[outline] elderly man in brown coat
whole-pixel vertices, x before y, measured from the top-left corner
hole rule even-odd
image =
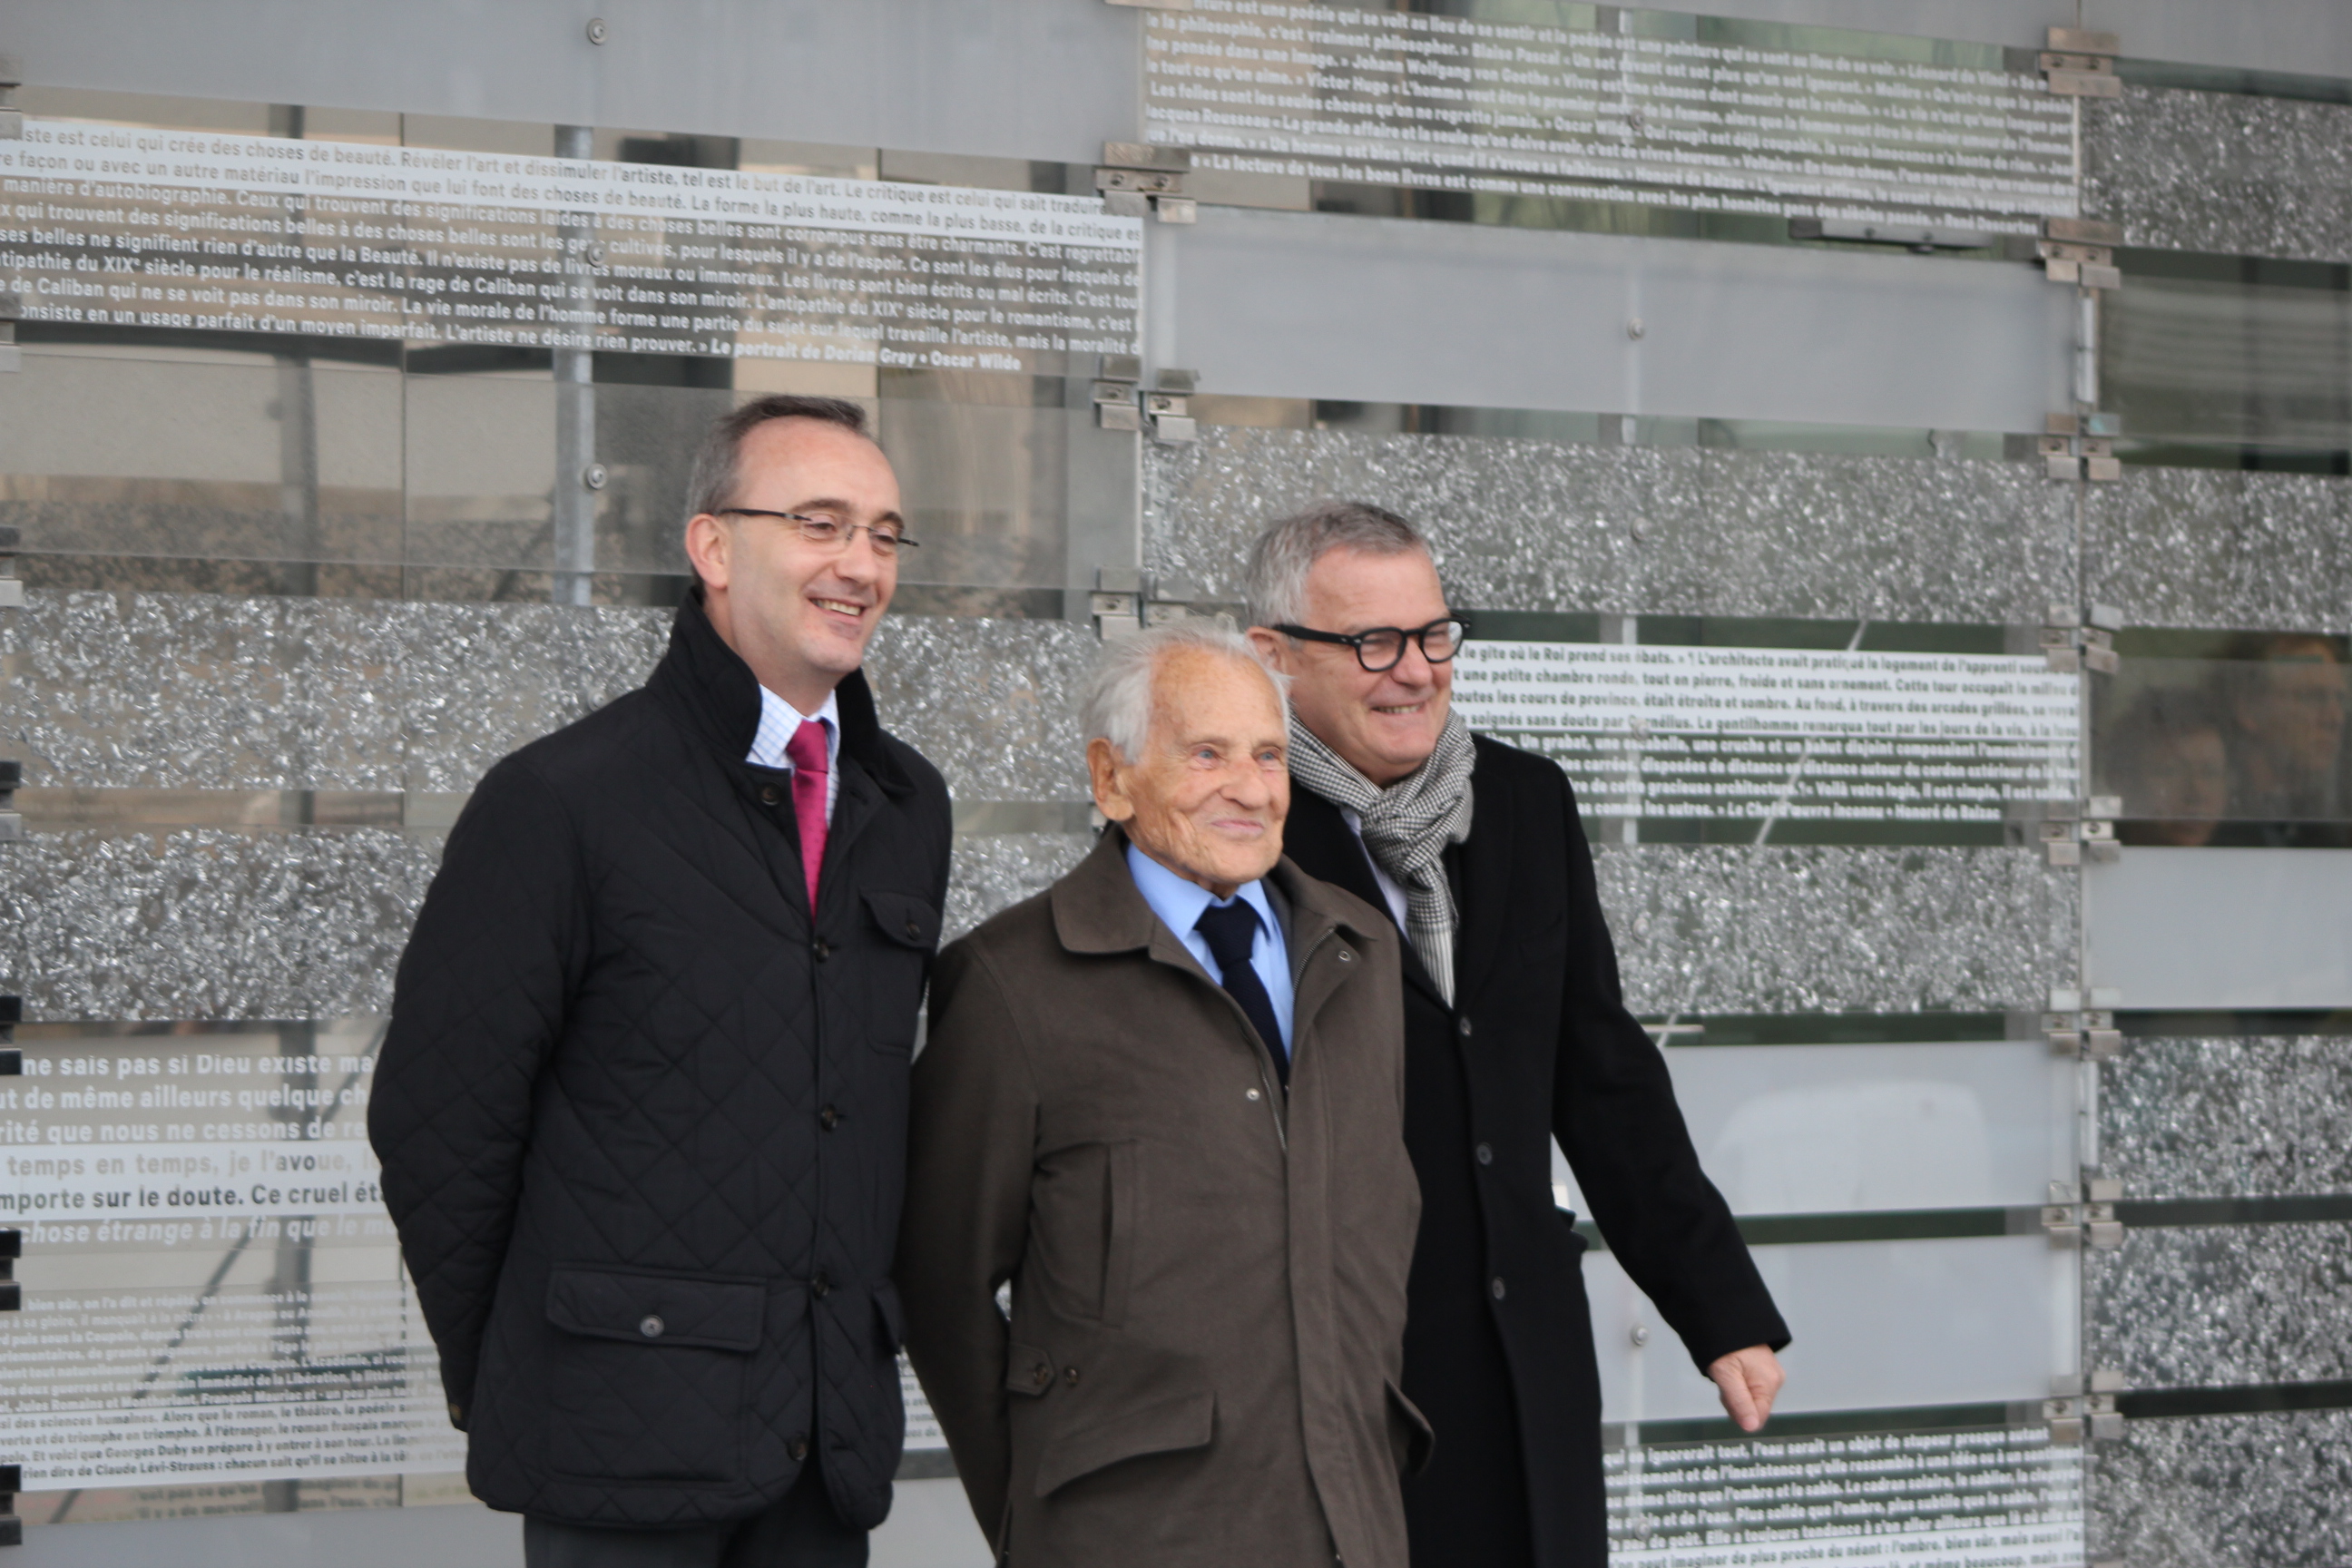
[[[1277,682],[1234,632],[1191,622],[1110,646],[1083,700],[1093,795],[1110,826],[1087,860],[1045,892],[1003,912],[943,952],[933,983],[929,1045],[914,1068],[909,1181],[897,1263],[910,1353],[942,1424],[977,1518],[1012,1568],[1402,1568],[1408,1559],[1399,1473],[1427,1454],[1429,1429],[1399,1390],[1405,1298],[1420,1198],[1402,1138],[1401,960],[1393,926],[1356,897],[1305,876],[1280,854],[1287,803],[1286,705]]]

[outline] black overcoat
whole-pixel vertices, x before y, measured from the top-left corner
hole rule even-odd
[[[1405,1485],[1415,1568],[1601,1567],[1606,1557],[1597,1364],[1580,1260],[1586,1247],[1553,1198],[1549,1147],[1556,1136],[1609,1247],[1676,1331],[1699,1368],[1736,1349],[1790,1338],[1723,1200],[1699,1167],[1660,1050],[1623,1006],[1614,955],[1570,786],[1556,763],[1482,737],[1475,739],[1471,837],[1447,857],[1462,915],[1455,960],[1457,1005],[1446,1005],[1406,942],[1407,1141],[1424,1199],[1409,1292],[1404,1392],[1427,1415],[1437,1437],[1431,1467]],[[1367,854],[1335,805],[1295,785],[1285,849],[1303,869],[1386,910]]]
[[[862,678],[840,684],[839,789],[811,919],[786,773],[745,763],[761,710],[755,678],[710,626],[697,597],[679,610],[667,653],[646,687],[502,760],[482,781],[455,827],[402,961],[368,1120],[390,1205],[457,1422],[469,1432],[469,1485],[489,1505],[584,1525],[683,1526],[750,1516],[785,1494],[814,1447],[837,1513],[868,1528],[886,1515],[905,1426],[895,1358],[901,1329],[888,1278],[901,1205],[911,1045],[944,900],[951,820],[943,780],[917,752],[881,731]]]

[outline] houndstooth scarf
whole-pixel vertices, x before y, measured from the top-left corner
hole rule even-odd
[[[1294,719],[1290,733],[1289,768],[1295,782],[1360,816],[1363,842],[1379,867],[1408,892],[1407,934],[1443,997],[1453,1002],[1453,938],[1459,921],[1441,856],[1447,846],[1466,841],[1472,824],[1471,776],[1475,752],[1470,733],[1458,715],[1450,715],[1431,756],[1411,774],[1384,789],[1375,785]]]

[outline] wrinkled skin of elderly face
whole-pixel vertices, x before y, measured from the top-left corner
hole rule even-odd
[[[1282,831],[1289,802],[1286,731],[1279,702],[1265,672],[1240,659],[1205,650],[1179,647],[1161,657],[1153,673],[1152,716],[1140,757],[1129,761],[1103,738],[1089,742],[1087,759],[1096,805],[1107,819],[1122,824],[1132,844],[1161,865],[1223,899],[1272,869],[1282,854]]]
[[[1448,718],[1453,664],[1430,664],[1418,643],[1408,643],[1400,663],[1385,672],[1368,673],[1349,647],[1294,640],[1259,626],[1248,634],[1271,666],[1292,679],[1291,700],[1298,721],[1376,785],[1387,786],[1411,774],[1433,753]],[[1317,559],[1306,580],[1302,623],[1311,629],[1352,635],[1381,626],[1418,628],[1450,613],[1433,563],[1422,550],[1383,555],[1339,547]]]

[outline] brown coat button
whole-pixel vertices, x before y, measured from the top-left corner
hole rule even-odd
[[[919,922],[909,920],[904,926],[906,935],[911,940],[920,940],[921,934],[921,928]]]
[[[760,797],[763,805],[778,805],[782,797],[779,790],[772,784],[761,786]]]
[[[1066,1370],[1065,1376],[1066,1384],[1071,1386],[1076,1386],[1080,1380],[1080,1372],[1076,1367],[1071,1366]]]
[[[1040,1362],[1034,1367],[1033,1373],[1033,1382],[1041,1388],[1049,1384],[1053,1379],[1053,1371],[1049,1364]]]
[[[810,1450],[809,1442],[805,1436],[795,1436],[788,1445],[788,1456],[795,1462],[804,1461]]]

